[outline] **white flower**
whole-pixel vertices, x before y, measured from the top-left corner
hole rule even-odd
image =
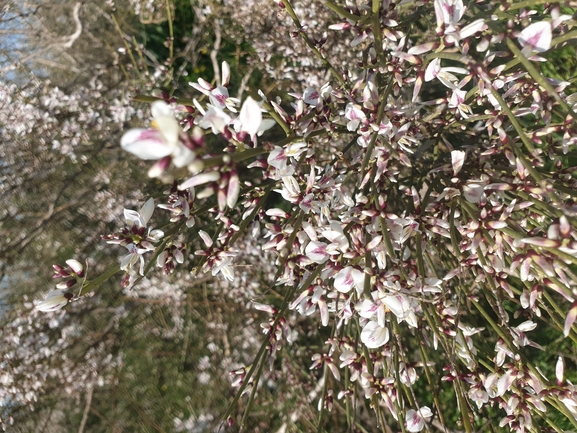
[[[247,97],[242,106],[238,117],[235,121],[235,129],[240,132],[245,132],[252,138],[253,138],[274,126],[275,121],[271,119],[263,119],[262,112],[260,104],[251,97]]]
[[[449,102],[448,105],[449,108],[457,108],[462,117],[467,119],[472,112],[471,107],[465,104],[464,103],[467,92],[463,90],[455,89]]]
[[[69,292],[65,292],[61,290],[52,290],[46,295],[45,299],[36,305],[36,309],[40,311],[47,312],[60,310],[62,308],[72,299],[73,295]]]
[[[406,422],[407,430],[412,433],[421,431],[424,427],[426,419],[432,417],[432,411],[426,406],[419,408],[419,412],[412,409],[408,410],[406,414]]]
[[[361,341],[369,348],[377,348],[382,346],[388,342],[389,338],[389,332],[388,328],[380,326],[376,321],[369,321],[362,330],[361,335]]]
[[[451,153],[452,166],[453,170],[453,174],[455,177],[459,173],[463,166],[466,157],[466,153],[463,151],[457,150],[453,150]]]
[[[314,106],[317,106],[319,102],[320,96],[319,92],[312,88],[306,88],[303,94],[303,100],[306,104]]]
[[[124,134],[121,140],[121,147],[125,150],[133,154],[142,159],[149,160],[162,160],[156,164],[163,167],[160,171],[155,164],[148,173],[152,177],[159,174],[168,166],[171,160],[176,167],[183,167],[191,163],[195,158],[194,152],[184,145],[180,139],[181,129],[169,105],[162,101],[155,101],[151,107],[151,112],[153,116],[153,128],[146,129],[140,128],[131,129]]]
[[[236,106],[241,102],[236,98],[230,97],[227,87],[230,79],[230,66],[226,61],[222,61],[222,72],[221,85],[212,89],[212,85],[200,77],[198,83],[190,82],[188,84],[207,96],[208,96],[212,105],[221,109],[227,108],[232,112],[236,112]]]
[[[305,250],[306,256],[312,261],[319,264],[325,263],[329,259],[330,255],[329,251],[327,249],[328,245],[326,243],[315,241],[311,241],[307,246]]]
[[[231,122],[231,117],[223,111],[220,107],[216,106],[209,105],[209,108],[206,112],[203,117],[199,122],[198,125],[202,128],[206,129],[211,128],[213,134],[223,133],[225,129]]]
[[[547,51],[551,47],[552,35],[551,24],[545,21],[532,24],[523,30],[518,37],[519,43],[524,47],[523,52],[526,55],[530,55],[532,51],[541,52]]]
[[[334,278],[334,285],[338,292],[347,293],[354,287],[355,287],[359,297],[363,290],[365,275],[363,272],[350,266],[347,266],[338,272]]]
[[[152,251],[156,248],[152,244],[159,241],[164,235],[163,230],[152,230],[150,227],[147,234],[146,230],[148,222],[154,210],[154,200],[151,198],[142,206],[139,212],[128,209],[124,209],[124,214],[129,228],[127,232],[108,242],[111,243],[119,243],[125,246],[130,253],[122,259],[120,267],[123,271],[132,267],[136,262],[140,261],[140,267],[139,272],[142,276],[144,272],[144,261],[143,254],[148,251]]]
[[[466,9],[464,5],[462,0],[435,0],[434,5],[437,23],[437,27],[441,27],[443,24],[447,26],[453,26],[459,22],[464,14]]]
[[[347,124],[347,129],[350,131],[356,131],[362,121],[366,119],[366,116],[362,109],[358,104],[348,103],[345,109],[345,116],[349,121]]]
[[[475,403],[480,410],[484,404],[488,403],[489,397],[488,393],[479,387],[474,387],[469,390],[468,395],[469,399]]]
[[[458,67],[441,67],[441,58],[434,58],[429,64],[426,69],[424,78],[425,82],[431,81],[435,78],[439,79],[443,85],[453,90],[457,89],[459,80],[453,73],[462,74],[469,74],[469,71],[466,69]]]
[[[131,226],[135,225],[140,228],[142,227],[146,227],[149,220],[154,210],[154,201],[151,197],[141,208],[139,212],[134,211],[129,209],[124,209],[124,215],[128,225]]]
[[[417,319],[414,310],[417,303],[401,294],[389,295],[391,296],[386,295],[380,298],[381,301],[397,318],[399,322],[406,321],[411,327],[418,327]]]
[[[286,170],[287,166],[287,162],[289,157],[297,157],[306,150],[307,146],[306,142],[297,142],[289,145],[285,148],[277,146],[271,151],[267,159],[268,164],[272,166],[281,171]]]
[[[233,257],[224,257],[212,270],[212,275],[215,276],[219,273],[224,276],[227,280],[232,281],[234,280],[234,271],[232,265]]]

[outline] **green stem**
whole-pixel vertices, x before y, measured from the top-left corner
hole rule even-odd
[[[174,38],[173,25],[172,20],[173,22],[171,11],[171,7],[170,0],[166,0],[167,19],[168,23],[169,31],[169,36],[170,40],[169,47],[169,61],[172,62],[173,56],[173,48],[174,42],[173,44]]]
[[[268,113],[281,127],[287,136],[287,137],[291,135],[290,127],[275,110],[273,106],[269,104],[266,100],[263,99],[262,104],[263,107]],[[260,99],[259,93],[249,90],[250,95],[256,100]]]
[[[423,348],[423,344],[418,344],[419,348],[420,354],[423,364],[423,366],[427,380],[427,381],[431,387],[433,395],[433,399],[435,406],[437,410],[437,414],[439,417],[439,421],[442,426],[445,426],[446,424],[443,413],[441,410],[441,405],[438,396],[438,392],[437,387],[434,386],[428,363],[429,363],[428,358],[426,352]]]
[[[79,298],[83,294],[85,294],[94,290],[100,286],[104,282],[120,271],[120,265],[113,265],[104,272],[104,273],[92,280],[89,280],[82,288],[78,295]]]
[[[327,0],[325,0],[324,3],[325,6],[330,9],[334,12],[341,17],[345,18],[352,21],[358,21],[362,18],[349,12],[345,10],[331,1]]]
[[[123,43],[128,54],[131,60],[133,66],[138,75],[141,82],[143,81],[143,78],[141,74],[140,69],[133,55],[132,50],[125,38],[123,33],[116,19],[115,15],[111,15],[113,21],[117,31],[123,41]]]
[[[487,87],[489,88],[492,94],[505,112],[513,126],[517,132],[520,138],[523,142],[529,151],[533,151],[534,147],[528,137],[512,111],[508,105],[503,99],[498,92],[490,83]],[[533,167],[528,168],[526,167],[531,173],[531,171],[535,172],[535,176],[534,176],[537,181],[541,181],[541,176],[535,171]],[[520,152],[513,143],[511,146],[516,156],[519,157]],[[527,162],[522,154],[521,155],[526,162]]]
[[[302,27],[301,23],[293,9],[291,5],[289,0],[282,0],[286,10],[293,20],[297,28],[299,33],[305,42],[317,57],[322,62],[324,66],[328,68],[333,76],[339,83],[343,88],[346,86],[345,82],[341,76],[332,65],[324,56],[315,45],[308,36],[305,32],[301,31]]]
[[[463,422],[463,426],[464,426],[467,433],[472,433],[474,430],[471,424],[469,410],[463,391],[461,381],[460,379],[456,379],[453,383],[454,383],[456,393],[459,404],[459,408],[462,414],[461,418]]]
[[[376,126],[380,125],[381,122],[384,115],[384,110],[387,104],[388,96],[392,90],[394,84],[394,80],[392,76],[391,77],[383,95],[380,95],[381,101],[378,109],[376,121]],[[365,173],[374,147],[378,136],[378,132],[376,130],[371,137],[371,141],[367,147],[363,161],[361,171],[361,181],[364,179]]]
[[[506,40],[507,47],[511,50],[515,57],[520,61],[531,76],[538,84],[541,87],[547,91],[561,106],[565,111],[567,113],[571,114],[573,122],[577,121],[577,116],[570,106],[563,100],[551,85],[537,69],[517,47],[515,43],[508,37]]]
[[[380,19],[380,9],[382,2],[381,0],[372,0],[372,29],[375,40],[375,49],[377,56],[379,66],[382,64],[383,51],[382,34]]]
[[[244,232],[249,223],[253,221],[256,215],[265,203],[268,196],[276,184],[273,180],[264,190],[264,192],[258,203],[255,207],[251,213],[247,218],[243,220],[239,226],[239,229],[231,239],[228,246],[233,246],[238,239]]]
[[[549,3],[551,2],[547,0],[524,0],[526,1],[521,1],[517,2],[513,1],[514,2],[508,5],[507,6],[507,10],[509,11],[521,9],[530,9],[537,6],[542,5]]]
[[[239,432],[242,432],[247,419],[250,412],[250,409],[254,401],[254,397],[255,397],[258,386],[258,384],[263,368],[265,364],[265,360],[264,357],[260,360],[260,364],[254,380],[253,381],[253,386],[241,422],[239,428]]]
[[[247,385],[255,370],[262,358],[268,345],[270,337],[266,337],[263,342],[248,373],[246,374],[245,379],[222,418],[226,420],[229,417]],[[275,330],[281,318],[284,315],[293,296],[299,286],[295,286],[291,287],[284,297],[283,302],[279,310],[271,327],[272,330]],[[307,279],[300,287],[305,288],[309,287],[314,280],[322,271],[323,267],[319,264]]]

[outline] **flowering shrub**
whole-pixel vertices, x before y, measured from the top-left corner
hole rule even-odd
[[[123,285],[134,287],[157,266],[166,275],[183,265],[197,274],[208,273],[233,283],[248,276],[242,269],[250,240],[260,252],[268,287],[247,296],[254,308],[268,314],[262,343],[252,363],[232,370],[232,384],[239,389],[222,420],[235,428],[244,428],[268,366],[273,370],[282,352],[315,335],[319,339],[309,367],[320,372],[311,398],[317,406],[318,432],[329,423],[327,411],[344,416],[348,427],[415,432],[435,429],[485,430],[488,422],[514,432],[577,429],[577,389],[565,376],[565,363],[576,363],[562,351],[550,354],[548,371],[541,371],[534,361],[539,351],[550,349],[539,330],[546,329],[563,345],[577,342],[577,223],[575,167],[576,136],[575,90],[570,77],[546,77],[540,71],[540,63],[557,61],[554,52],[576,36],[568,7],[575,5],[539,1],[466,3],[461,0],[342,2],[326,1],[322,17],[308,16],[289,1],[279,0],[274,7],[279,19],[292,22],[291,36],[308,48],[312,64],[326,73],[315,87],[297,81],[290,93],[278,96],[255,89],[243,101],[229,96],[229,63],[222,63],[217,87],[201,77],[181,99],[164,94],[152,97],[152,126],[125,131],[121,146],[140,159],[153,160],[148,175],[171,183],[155,212],[152,198],[138,211],[124,210],[128,227],[103,239],[129,249],[119,266],[103,276],[75,278],[78,290],[51,292],[36,308],[53,311],[87,294],[116,272],[124,271]],[[244,417],[231,417],[240,398],[246,398]],[[310,418],[297,412],[282,421],[286,426]],[[147,228],[162,213],[169,222],[158,230]],[[139,275],[130,268],[140,261]],[[360,407],[372,411],[372,422]],[[307,327],[321,328],[309,335]]]

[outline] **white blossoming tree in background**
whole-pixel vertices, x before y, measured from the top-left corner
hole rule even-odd
[[[194,286],[206,281],[238,307],[236,327],[215,336],[224,326],[223,314],[205,320],[206,349],[225,355],[232,389],[225,402],[202,411],[175,414],[174,431],[421,431],[466,431],[563,432],[577,429],[576,347],[577,339],[577,128],[575,79],[564,71],[559,56],[576,38],[573,3],[442,0],[426,1],[302,1],[196,3],[196,20],[213,20],[215,39],[210,59],[213,71],[188,82],[188,86],[136,96],[134,102],[150,103],[150,120],[144,127],[128,128],[117,139],[127,158],[149,177],[138,213],[133,199],[124,211],[125,227],[112,234],[100,233],[104,241],[127,248],[128,255],[113,246],[93,254],[86,250],[54,268],[56,277],[65,280],[35,303],[34,319],[74,323],[74,311],[98,307],[102,286],[125,295],[128,306],[157,289],[175,307],[201,299]],[[243,34],[254,53],[248,69],[218,61],[222,32],[226,38]],[[195,333],[194,319],[176,312],[160,332],[170,339],[182,329]],[[15,389],[3,394],[4,402],[27,405],[38,397],[21,393],[8,372],[1,380]],[[157,69],[160,79],[174,73],[172,11],[168,7],[170,60]],[[115,302],[109,332],[129,308]],[[105,254],[122,257],[103,272],[97,265]],[[265,87],[250,79],[258,67],[271,85]],[[90,390],[81,426],[85,428],[92,405]],[[121,368],[122,348],[106,368]],[[270,35],[252,33],[274,22]],[[197,362],[202,373],[208,371],[208,357]],[[227,335],[232,334],[242,350],[232,348]],[[229,12],[237,24],[225,30]],[[92,357],[104,363],[103,349]],[[183,365],[191,349],[183,348]],[[53,351],[66,354],[66,344]],[[210,302],[204,285],[203,302]]]

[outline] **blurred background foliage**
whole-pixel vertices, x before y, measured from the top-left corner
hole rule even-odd
[[[31,302],[53,287],[52,266],[71,258],[87,259],[90,279],[117,263],[123,250],[105,244],[100,237],[123,226],[122,208],[138,209],[148,194],[158,195],[168,187],[146,177],[146,163],[120,151],[119,136],[131,125],[140,125],[147,117],[148,104],[132,101],[133,97],[159,88],[181,97],[191,96],[188,83],[198,78],[213,79],[215,62],[229,61],[232,71],[230,90],[241,93],[251,86],[264,85],[263,75],[248,63],[251,45],[217,30],[219,25],[230,24],[204,2],[181,0],[155,3],[120,1],[77,2],[33,0],[4,2],[0,30],[11,36],[0,39],[3,91],[1,132],[3,140],[0,193],[4,204],[0,219],[2,284],[0,317],[5,345],[0,360],[0,370],[14,374],[17,387],[36,390],[26,405],[5,399],[0,406],[0,415],[9,431],[20,432],[172,432],[218,431],[222,415],[235,393],[228,372],[250,363],[260,342],[259,318],[226,292],[224,285],[212,278],[196,280],[183,267],[165,280],[149,279],[130,292],[122,291],[119,274],[101,285],[93,297],[84,299],[55,320],[53,315],[37,314]],[[279,396],[288,385],[271,382],[259,392],[258,406],[247,423],[251,430],[265,432],[282,424],[278,413],[288,414],[292,408],[279,403]],[[306,359],[298,359],[298,374],[307,376]],[[24,341],[26,332],[38,336],[40,344]],[[68,133],[62,129],[65,124],[79,125],[79,130]],[[64,150],[64,144],[74,138],[74,149]],[[33,359],[38,368],[29,367],[27,358]]]

